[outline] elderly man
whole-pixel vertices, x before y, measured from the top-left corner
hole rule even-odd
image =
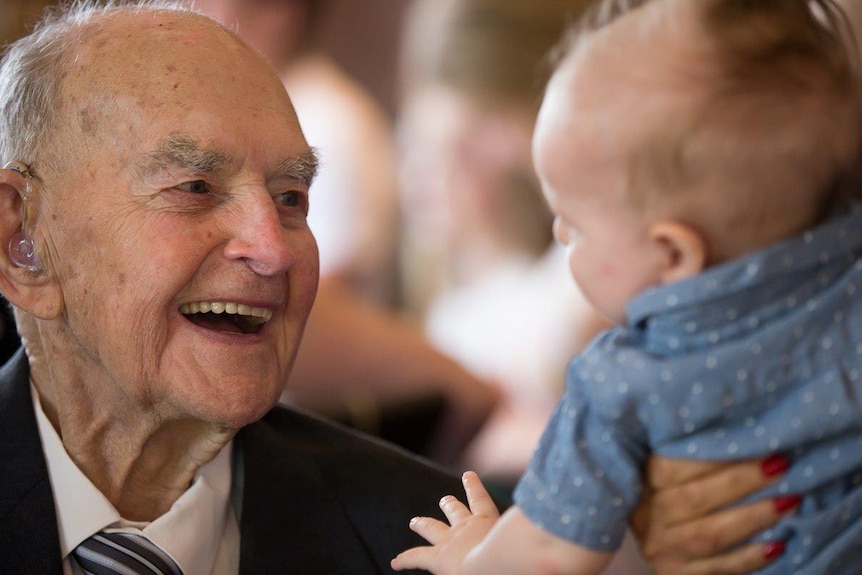
[[[47,21],[8,51],[0,68],[0,157],[7,163],[0,176],[0,290],[13,305],[24,347],[0,371],[0,572],[29,574],[112,573],[258,574],[275,573],[358,575],[389,572],[389,557],[418,542],[402,525],[459,486],[450,476],[402,454],[276,404],[294,358],[317,285],[317,249],[306,222],[309,188],[317,160],[303,137],[286,92],[267,64],[232,33],[203,16],[152,3],[101,8],[81,3]],[[754,464],[692,484],[682,479],[703,474],[701,467],[667,466],[674,472],[653,479],[667,487],[655,497],[642,527],[655,557],[684,557],[675,566],[709,556],[775,518],[766,507],[747,507],[706,525],[701,516],[766,483]],[[677,485],[703,495],[695,509],[674,505]]]
[[[289,411],[272,411],[290,369],[317,284],[317,249],[306,222],[309,187],[317,165],[281,84],[264,61],[229,32],[202,16],[170,10],[81,8],[51,22],[10,50],[2,70],[2,158],[13,161],[0,174],[0,234],[4,248],[0,257],[0,289],[13,305],[25,348],[3,369],[0,397],[0,573],[61,573],[88,571],[121,542],[104,534],[89,548],[92,536],[107,528],[143,533],[189,575],[212,573],[379,573],[399,547],[400,525],[452,487],[447,475]]]

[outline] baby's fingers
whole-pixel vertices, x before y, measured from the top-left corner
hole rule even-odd
[[[450,524],[453,526],[465,519],[469,518],[472,514],[469,508],[457,499],[455,496],[447,495],[442,498],[439,503],[439,507],[443,512]]]
[[[435,547],[417,547],[409,549],[401,553],[391,560],[390,564],[393,570],[420,569],[428,570],[432,564],[436,552]]]
[[[410,529],[425,539],[433,545],[438,544],[443,537],[449,531],[449,526],[442,522],[433,518],[427,517],[414,517],[409,524]]]
[[[499,512],[495,504],[476,473],[471,471],[463,473],[462,480],[465,489],[470,510],[473,514],[491,518],[495,518],[499,517]]]

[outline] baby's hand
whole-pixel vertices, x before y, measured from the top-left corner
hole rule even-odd
[[[465,472],[461,478],[467,495],[469,508],[452,496],[446,496],[441,499],[440,506],[451,526],[441,521],[427,517],[414,517],[410,523],[410,528],[429,542],[431,546],[416,547],[405,551],[392,560],[391,565],[394,570],[415,569],[423,569],[438,575],[461,575],[465,557],[479,545],[499,518],[499,512],[490,496],[475,472]]]

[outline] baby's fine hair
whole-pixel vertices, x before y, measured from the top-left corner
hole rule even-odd
[[[631,160],[629,185],[633,201],[646,208],[696,189],[721,194],[720,202],[732,206],[712,232],[722,234],[761,230],[784,219],[782,235],[789,235],[815,223],[859,191],[862,127],[856,45],[845,15],[832,0],[615,0],[600,2],[570,30],[560,49],[561,57],[589,48],[591,36],[632,10],[655,11],[652,17],[643,17],[641,32],[649,36],[663,33],[661,26],[673,25],[681,6],[693,11],[696,39],[692,50],[674,55],[677,73],[692,90],[693,112],[656,124]]]

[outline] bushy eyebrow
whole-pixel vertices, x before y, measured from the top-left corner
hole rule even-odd
[[[179,135],[169,135],[162,139],[156,149],[149,153],[135,165],[141,175],[146,175],[172,168],[181,168],[194,173],[206,173],[217,172],[225,169],[229,162],[228,157],[217,151],[205,148],[200,142],[191,136]]]
[[[274,175],[277,177],[288,178],[299,182],[309,188],[317,174],[319,166],[318,154],[316,149],[310,148],[308,151],[285,159],[279,166]]]
[[[156,149],[149,153],[134,166],[140,175],[144,176],[174,168],[179,168],[195,174],[225,172],[232,162],[227,155],[202,145],[196,138],[185,135],[169,135],[162,139]],[[291,179],[310,187],[320,165],[316,149],[310,149],[298,155],[288,157],[280,162],[270,177]]]

